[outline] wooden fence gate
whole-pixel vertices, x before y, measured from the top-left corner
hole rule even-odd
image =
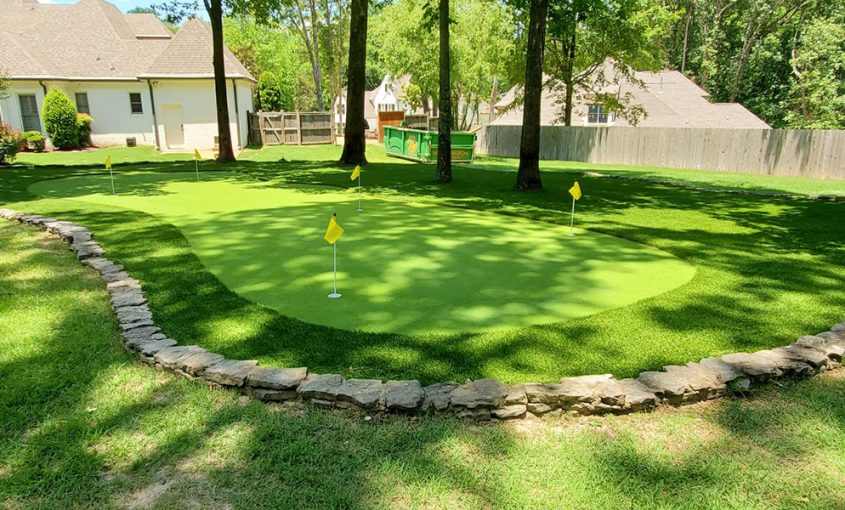
[[[298,145],[335,143],[335,131],[334,118],[331,112],[258,112],[248,114],[249,122],[249,144],[254,145],[270,145],[291,144]]]

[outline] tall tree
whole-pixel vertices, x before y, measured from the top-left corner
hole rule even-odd
[[[439,104],[440,112],[438,124],[438,139],[437,182],[449,182],[453,180],[451,162],[452,95],[451,90],[450,27],[450,17],[449,0],[439,0]]]
[[[347,110],[346,123],[344,131],[344,146],[340,162],[346,164],[366,164],[365,145],[365,118],[364,113],[367,46],[368,0],[351,0],[350,13],[350,30],[348,68],[347,75],[348,82],[347,89]]]
[[[523,121],[521,136],[520,159],[517,176],[516,189],[523,190],[534,190],[541,189],[542,185],[539,168],[540,136],[541,129],[540,120],[543,85],[543,69],[547,16],[549,0],[530,0],[526,58]]]
[[[223,0],[203,0],[212,28],[213,64],[216,101],[218,136],[218,154],[217,161],[222,162],[235,162],[235,157],[232,142],[230,124],[224,60],[223,27]]]

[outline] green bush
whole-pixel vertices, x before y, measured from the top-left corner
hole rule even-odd
[[[78,144],[83,147],[92,146],[90,137],[92,129],[93,119],[90,115],[82,113],[77,113]]]
[[[21,134],[21,139],[26,149],[35,151],[36,152],[44,152],[46,144],[46,139],[39,131],[28,131]]]
[[[13,129],[7,124],[0,122],[0,165],[12,162],[20,149],[21,141],[21,137],[17,130]]]
[[[42,115],[44,123],[44,128],[53,145],[57,148],[62,149],[73,148],[79,146],[79,134],[77,120],[77,113],[74,104],[64,92],[59,90],[52,90],[46,96],[43,104]]]
[[[286,83],[281,80],[277,75],[268,71],[264,71],[259,77],[256,92],[258,102],[257,109],[265,111],[291,111],[293,108],[293,95]]]

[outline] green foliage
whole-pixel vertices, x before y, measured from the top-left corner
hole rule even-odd
[[[499,2],[483,0],[454,0],[452,4],[451,47],[451,78],[454,128],[466,129],[472,121],[471,112],[490,99],[494,81],[507,75],[508,58],[515,52],[515,21],[511,12]],[[413,86],[398,92],[409,105],[421,105],[424,98],[432,98],[436,104],[439,94],[438,31],[425,28],[430,16],[426,12],[426,0],[400,0],[387,6],[377,15],[370,18],[370,44],[376,64],[394,76],[410,74]]]
[[[659,70],[662,66],[663,50],[659,43],[659,36],[666,32],[678,15],[659,0],[581,0],[550,4],[545,70],[549,75],[548,85],[565,97],[567,88],[573,87],[572,97],[587,95],[596,96],[607,108],[634,125],[645,115],[644,107],[634,103],[631,95],[615,96],[604,93],[610,89],[616,90],[623,81],[638,83],[634,73],[638,70]],[[563,121],[568,106],[564,100],[559,106],[559,116]]]
[[[36,131],[28,131],[21,134],[22,141],[26,144],[27,148],[36,152],[44,152],[46,144],[46,139],[40,132]]]
[[[277,81],[288,110],[312,110],[314,106],[314,84],[308,59],[301,42],[292,31],[284,28],[275,28],[257,23],[253,18],[241,16],[226,18],[224,24],[224,40],[226,44],[254,76],[260,79],[262,73],[269,72],[276,76]]]
[[[264,71],[259,78],[256,90],[257,100],[256,105],[256,109],[267,111],[290,111],[294,109],[294,94],[286,82],[270,71]]]
[[[829,1],[752,0],[671,0],[668,4],[680,10],[683,15],[660,37],[667,52],[667,64],[683,71],[709,93],[714,102],[740,102],[775,128],[821,128],[842,127],[842,35],[845,28],[845,3]]]
[[[10,125],[0,122],[0,165],[12,162],[20,149],[21,141],[21,137],[17,130],[13,129]]]
[[[76,121],[78,134],[78,145],[84,147],[91,145],[91,139],[90,137],[92,129],[93,119],[90,115],[78,112]]]
[[[76,108],[65,92],[55,89],[47,94],[44,100],[42,111],[42,116],[46,133],[55,147],[61,149],[73,148],[79,146],[79,133]]]
[[[1,67],[0,70],[0,100],[6,99],[8,96],[8,90],[10,82],[9,77],[5,73]]]
[[[800,36],[800,42],[791,61],[795,76],[786,105],[789,110],[784,120],[792,127],[815,129],[845,129],[845,23],[832,19],[821,18],[811,21],[805,28]]]

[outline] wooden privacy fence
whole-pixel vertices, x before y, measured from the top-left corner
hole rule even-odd
[[[334,118],[331,112],[258,112],[256,113],[248,113],[249,125],[249,144],[254,145],[269,145],[292,144],[298,145],[335,143],[335,131]]]
[[[543,126],[541,130],[541,159],[577,161],[593,163],[667,167],[786,176],[797,176],[822,179],[845,179],[845,130],[781,130],[759,129],[695,128]],[[518,157],[522,126],[488,125],[478,132],[478,152],[494,155]]]

